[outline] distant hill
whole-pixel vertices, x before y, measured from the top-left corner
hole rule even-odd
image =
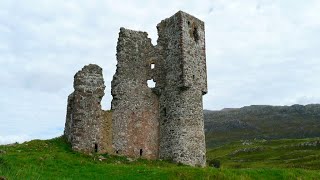
[[[302,105],[282,106],[254,105],[240,108],[227,108],[220,111],[216,111],[204,110],[204,115],[206,138],[208,148],[214,147],[234,141],[252,139],[265,139],[267,140],[272,139],[295,138],[305,138],[320,137],[320,104],[312,104],[304,106]]]

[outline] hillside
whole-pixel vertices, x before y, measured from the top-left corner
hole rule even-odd
[[[71,151],[69,144],[65,141],[64,136],[49,140],[35,140],[21,144],[16,144],[0,146],[0,179],[6,178],[11,180],[30,179],[77,179],[75,180],[84,179],[320,179],[320,171],[311,169],[319,169],[319,145],[303,147],[306,151],[302,150],[295,146],[291,148],[290,144],[299,144],[305,142],[310,142],[314,144],[315,140],[295,140],[256,142],[245,147],[263,146],[262,151],[257,151],[243,152],[243,143],[237,143],[208,151],[208,159],[219,159],[221,163],[220,169],[210,167],[204,168],[195,168],[187,166],[173,164],[169,162],[160,160],[154,161],[149,161],[140,159],[136,160],[124,157],[111,156],[107,154],[99,155],[85,155]],[[267,155],[261,160],[261,152],[267,152],[275,147],[272,155]],[[303,166],[286,166],[291,164],[295,164],[299,165],[299,159],[304,156]],[[297,149],[287,154],[282,155],[288,145],[290,150]],[[256,164],[261,164],[255,168],[241,169],[245,167],[252,167]],[[273,161],[279,157],[284,161]],[[291,167],[302,167],[306,169],[296,169]],[[279,147],[282,153],[277,154]],[[262,160],[268,163],[261,163]],[[289,164],[286,162],[290,158]],[[295,163],[293,159],[298,159]],[[230,152],[233,155],[229,157]],[[310,161],[309,165],[306,160]],[[246,162],[243,160],[251,160]]]
[[[274,106],[254,105],[241,108],[224,109],[220,111],[210,111],[204,110],[205,127],[207,147],[217,147],[220,145],[235,141],[251,139],[264,139],[268,140],[272,139],[293,138],[305,138],[320,137],[320,104],[310,104],[312,105]]]
[[[279,168],[298,168],[318,170],[320,169],[320,138],[313,138],[311,139],[291,139],[271,140],[269,141],[265,140],[239,141],[231,143],[230,144],[215,148],[208,151],[207,154],[208,161],[213,160],[217,160],[221,162],[221,168],[264,168],[268,167]]]

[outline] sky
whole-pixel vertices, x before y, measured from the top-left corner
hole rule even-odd
[[[120,27],[147,32],[155,46],[157,37],[156,25],[162,20],[181,10],[193,15],[205,22],[208,78],[208,94],[204,96],[204,109],[217,110],[224,108],[236,108],[249,105],[283,105],[320,103],[320,85],[319,81],[320,73],[320,0],[303,1],[299,0],[201,0],[194,1],[183,0],[142,0],[138,1],[128,0],[112,1],[108,0],[0,0],[0,144],[4,144],[34,139],[46,139],[56,137],[63,134],[66,113],[67,97],[73,90],[73,75],[85,65],[92,63],[102,66],[106,85],[105,95],[102,104],[104,109],[109,109],[111,100],[110,88],[111,80],[116,68],[116,45]]]

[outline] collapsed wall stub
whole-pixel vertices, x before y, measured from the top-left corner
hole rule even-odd
[[[147,85],[147,80],[153,79],[153,71],[151,68],[151,64],[153,63],[156,56],[155,49],[151,43],[151,39],[147,38],[147,33],[143,32],[130,30],[121,27],[117,47],[117,69],[112,81],[112,94],[113,98],[112,102],[113,120],[113,146],[115,154],[125,155],[133,157],[143,157],[153,159],[158,158],[159,138],[159,111],[158,107],[159,105],[158,98]]]
[[[206,151],[205,146],[204,128],[202,108],[203,108],[202,95],[207,93],[206,59],[205,54],[205,46],[204,23],[200,20],[186,13],[180,11],[157,25],[159,38],[157,46],[152,46],[151,40],[147,38],[147,33],[121,28],[119,35],[117,50],[117,59],[118,61],[117,70],[112,82],[112,91],[113,99],[112,103],[113,117],[113,143],[116,153],[135,157],[139,155],[139,151],[147,149],[150,155],[144,157],[155,158],[169,159],[186,164],[204,166],[206,161],[205,156]],[[148,88],[146,82],[149,79],[153,79],[156,83],[155,88]],[[153,63],[155,67],[152,68]]]
[[[91,65],[86,66],[76,73],[74,77],[74,92],[69,95],[68,100],[66,122],[65,129],[64,133],[68,140],[71,144],[73,149],[77,151],[86,152],[105,152],[111,145],[106,141],[106,137],[105,133],[109,133],[108,128],[112,128],[105,122],[104,118],[107,114],[101,110],[101,100],[104,95],[104,91],[105,87],[102,72],[102,68],[93,64],[89,64]]]

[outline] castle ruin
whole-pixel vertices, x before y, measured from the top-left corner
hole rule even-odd
[[[111,112],[101,110],[101,100],[104,94],[104,84],[101,67],[94,65],[87,65],[75,75],[74,86],[75,91],[69,96],[65,131],[65,135],[75,151],[86,152],[95,152],[117,154],[132,157],[140,157],[150,159],[169,159],[183,164],[205,166],[206,160],[206,155],[203,115],[203,107],[202,96],[207,93],[207,81],[206,66],[204,22],[186,13],[180,11],[171,17],[161,21],[157,26],[158,32],[157,46],[152,45],[151,40],[146,32],[136,31],[121,28],[120,30],[117,48],[117,68],[111,84],[111,91],[113,98],[111,105]],[[156,83],[154,88],[148,88],[147,80],[152,80]]]

